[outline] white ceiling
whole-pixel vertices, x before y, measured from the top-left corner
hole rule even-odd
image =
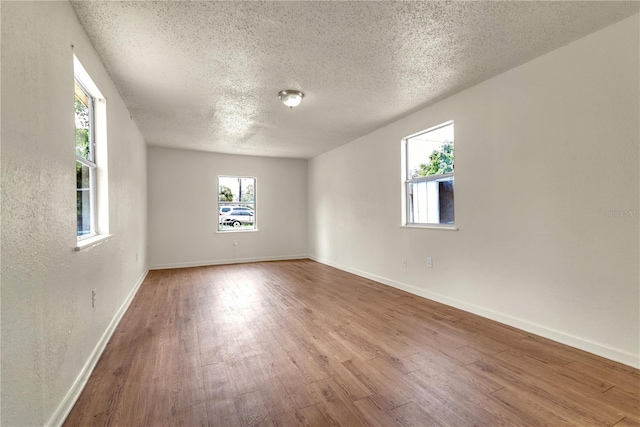
[[[356,2],[170,2],[72,1],[78,16],[105,65],[148,145],[250,155],[308,158],[342,145],[412,112],[638,12],[639,2]],[[301,105],[293,110],[283,106],[276,96],[281,89],[301,89],[306,95]]]

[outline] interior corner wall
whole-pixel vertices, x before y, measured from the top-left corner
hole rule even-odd
[[[118,312],[146,273],[146,150],[144,142],[111,80],[78,21],[69,2],[2,2],[1,7],[1,176],[2,180],[1,297],[1,390],[2,426],[35,426],[47,423],[67,396]],[[73,102],[74,84],[73,56],[74,52],[107,100],[110,239],[87,250],[76,252],[76,216],[74,112]],[[97,294],[96,307],[92,309],[91,294],[94,288]]]
[[[241,262],[298,258],[307,257],[307,160],[229,155],[167,148],[148,147],[149,246],[150,268],[166,268]],[[217,179],[219,175],[256,177],[256,220],[258,231],[218,232],[218,198]]]
[[[639,20],[637,15],[574,42],[415,113],[341,147],[309,160],[309,251],[312,258],[459,308],[470,311],[633,366],[640,367],[639,194]],[[401,138],[449,120],[455,120],[456,169],[455,174],[455,218],[458,231],[402,228],[402,201]],[[433,268],[426,268],[426,257],[433,257]]]

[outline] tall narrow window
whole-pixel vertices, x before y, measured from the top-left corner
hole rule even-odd
[[[76,185],[77,237],[79,241],[101,234],[108,234],[108,210],[106,169],[106,110],[105,101],[96,85],[74,55],[74,97],[75,131]]]
[[[406,223],[418,225],[451,225],[455,224],[454,209],[454,125],[451,121],[405,138],[406,174],[405,186],[406,196]]]
[[[256,230],[256,177],[223,176],[218,176],[218,231],[251,231]]]
[[[94,107],[95,103],[94,99],[76,78],[75,83],[75,130],[76,152],[76,181],[77,203],[77,234],[79,238],[92,236],[96,234],[96,222],[95,218],[96,202],[96,175],[97,167],[95,160]]]

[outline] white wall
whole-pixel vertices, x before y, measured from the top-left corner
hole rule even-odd
[[[307,160],[302,160],[228,155],[182,150],[149,147],[147,151],[149,192],[149,239],[150,268],[160,268],[300,257],[307,257]],[[217,175],[255,176],[257,180],[256,209],[258,232],[218,232]]]
[[[2,2],[1,71],[1,128],[2,224],[1,304],[2,374],[1,390],[2,426],[41,425],[50,419],[69,391],[116,314],[146,272],[146,156],[144,142],[68,2]],[[74,51],[107,100],[110,228],[112,238],[88,250],[76,252],[76,222],[73,87],[73,55]],[[91,308],[91,291],[97,289],[97,307]]]
[[[639,21],[637,15],[577,41],[393,123],[350,143],[309,161],[309,251],[313,258],[458,307],[636,366],[640,366],[639,263]],[[401,228],[401,138],[451,119],[455,120],[456,168],[455,208],[458,231]],[[434,268],[426,268],[426,256],[433,257]],[[608,210],[623,216],[607,216]],[[401,267],[406,257],[408,268]]]

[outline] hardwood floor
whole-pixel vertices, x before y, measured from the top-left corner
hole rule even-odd
[[[640,371],[308,260],[154,271],[150,272],[103,354],[86,387],[66,421],[65,426],[105,425],[136,426],[438,426],[496,425],[549,426],[640,426]]]

